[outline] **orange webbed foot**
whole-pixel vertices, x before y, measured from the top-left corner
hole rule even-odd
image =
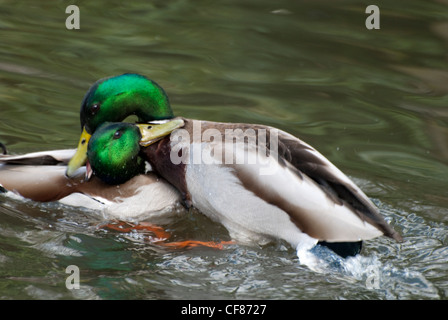
[[[203,246],[216,249],[222,250],[226,244],[227,245],[234,244],[234,242],[232,241],[222,241],[218,242],[208,241],[186,240],[187,241],[171,242],[166,242],[158,243],[160,246],[169,247],[173,249],[177,249],[192,248],[200,246]]]
[[[202,246],[222,250],[226,244],[227,245],[234,244],[234,241],[222,241],[218,242],[210,241],[203,241],[191,240],[171,242],[164,242],[171,237],[171,234],[163,229],[162,227],[151,224],[146,222],[142,222],[135,224],[130,222],[120,221],[115,221],[101,226],[98,228],[113,230],[122,233],[129,233],[134,231],[145,234],[147,233],[154,234],[154,236],[150,235],[145,239],[155,244],[162,247],[174,249],[187,249]]]
[[[142,222],[137,224],[123,221],[115,221],[104,225],[100,226],[100,228],[113,230],[122,233],[129,233],[133,231],[144,233],[153,233],[155,236],[150,238],[158,241],[162,241],[166,240],[171,237],[171,234],[167,232],[161,227],[146,222]]]

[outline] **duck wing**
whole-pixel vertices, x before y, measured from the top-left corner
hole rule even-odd
[[[276,128],[262,125],[218,123],[210,123],[210,127],[216,128],[223,133],[229,129],[240,130],[250,137],[249,131],[255,134],[258,152],[260,147],[265,147],[265,152],[270,155],[269,165],[262,168],[250,165],[240,165],[233,166],[235,173],[243,186],[265,201],[278,207],[289,214],[292,221],[304,232],[320,240],[333,242],[366,240],[383,234],[398,241],[402,240],[401,235],[394,230],[384,219],[377,208],[358,186],[326,158],[310,145],[290,134]],[[260,174],[260,169],[274,169],[272,174]],[[207,122],[202,122],[202,130],[207,129]],[[252,147],[252,151],[246,149],[246,153],[254,152]]]
[[[297,170],[296,175],[304,174],[313,180],[319,188],[325,192],[328,197],[334,201],[335,205],[347,207],[362,220],[376,227],[385,235],[398,241],[402,241],[401,235],[397,232],[386,222],[376,206],[372,202],[358,186],[350,180],[347,176],[315,149],[301,140],[285,132],[278,130],[278,153],[280,161],[285,165],[292,166],[293,170]]]
[[[30,200],[41,202],[57,201],[74,194],[82,194],[96,201],[110,203],[108,202],[120,203],[126,199],[130,199],[143,192],[147,193],[145,206],[148,211],[161,210],[164,206],[168,206],[178,201],[179,196],[175,189],[165,181],[153,173],[149,173],[137,176],[123,184],[119,185],[109,185],[94,176],[89,181],[85,181],[85,169],[80,169],[79,174],[72,178],[67,178],[65,174],[66,165],[44,165],[0,164],[0,189],[3,191],[10,191]],[[82,201],[79,205],[83,205]]]
[[[0,163],[4,163],[20,165],[50,165],[67,164],[76,152],[76,149],[63,149],[61,150],[53,150],[49,151],[35,152],[19,155],[0,155]]]
[[[13,164],[8,163],[6,164],[0,164],[0,185],[6,190],[11,191],[34,201],[45,202],[58,200],[74,192],[77,192],[80,181],[80,177],[73,181],[66,178],[64,171],[66,167],[62,165],[35,165]],[[30,159],[18,159],[19,163],[23,161],[27,162]],[[36,158],[32,158],[31,162],[34,162]],[[15,159],[12,163],[17,163]]]

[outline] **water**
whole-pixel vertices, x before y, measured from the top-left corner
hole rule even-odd
[[[405,242],[398,244],[384,237],[366,242],[361,256],[343,261],[323,250],[313,252],[321,263],[302,265],[293,250],[282,243],[259,248],[231,245],[222,250],[202,248],[175,251],[161,248],[149,242],[140,233],[123,234],[98,228],[104,221],[97,213],[53,203],[40,204],[0,195],[0,298],[5,299],[446,299],[448,294],[448,107],[448,5],[446,1],[381,1],[381,30],[366,30],[365,2],[357,1],[323,1],[313,2],[279,1],[178,1],[97,1],[80,3],[81,30],[66,30],[65,2],[3,1],[0,5],[0,140],[14,153],[75,147],[80,134],[79,105],[85,92],[96,79],[126,72],[139,72],[153,79],[165,88],[178,115],[209,120],[260,123],[276,126],[300,137],[314,146],[354,180],[377,204],[388,221],[405,236]],[[196,212],[190,212],[164,227],[173,234],[173,239],[228,240],[227,231]],[[69,264],[80,268],[80,290],[68,290],[65,286]]]

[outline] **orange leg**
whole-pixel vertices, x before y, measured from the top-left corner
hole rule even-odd
[[[156,226],[146,222],[142,222],[138,224],[134,224],[129,222],[117,221],[118,222],[109,223],[100,227],[105,229],[109,229],[123,233],[128,233],[134,231],[144,232],[148,232],[153,233],[155,237],[148,236],[148,240],[160,246],[175,249],[183,249],[196,247],[203,246],[222,250],[224,245],[234,244],[234,241],[220,241],[222,242],[204,241],[190,240],[175,242],[164,242],[171,237],[171,234],[165,231],[162,227]]]
[[[225,244],[226,245],[233,244],[236,242],[230,241],[219,241],[221,242],[206,241],[186,240],[187,241],[174,242],[162,243],[158,243],[158,245],[175,249],[190,248],[201,246],[203,246],[217,249],[222,250]]]

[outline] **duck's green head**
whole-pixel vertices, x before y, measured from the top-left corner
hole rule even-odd
[[[99,177],[103,181],[109,184],[120,184],[143,172],[145,167],[144,162],[139,156],[140,148],[139,143],[141,135],[138,127],[128,123],[105,123],[97,129],[91,138],[88,144],[87,154],[89,166],[87,164],[87,178],[91,177],[92,173]]]
[[[139,74],[123,74],[123,75],[111,77],[99,80],[88,90],[82,102],[80,114],[81,128],[86,130],[88,134],[93,134],[98,127],[105,122],[119,122],[131,115],[137,115],[139,122],[146,122],[173,118],[173,113],[166,93],[157,83]]]
[[[125,120],[129,116],[133,115],[137,116],[139,122],[148,122],[156,120],[170,119],[174,116],[166,93],[157,83],[139,74],[125,74],[102,79],[93,84],[86,94],[82,102],[80,116],[82,133],[75,156],[71,159],[66,172],[67,176],[72,176],[77,169],[86,163],[86,158],[87,146],[91,136],[102,123],[109,122],[117,122]]]
[[[105,182],[109,184],[120,184],[125,182],[137,175],[144,172],[145,168],[145,162],[139,155],[142,146],[147,146],[161,139],[184,124],[183,120],[179,119],[175,119],[167,123],[156,125],[123,123],[106,123],[99,127],[92,136],[89,142],[87,154],[88,158],[87,173],[87,179],[91,177],[92,173]]]

